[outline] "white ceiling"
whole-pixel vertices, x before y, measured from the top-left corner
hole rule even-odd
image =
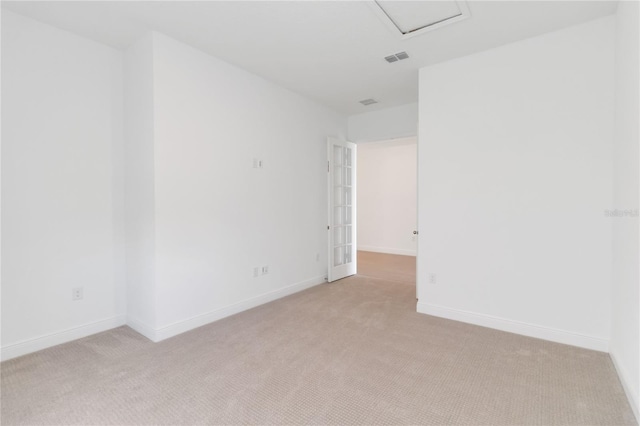
[[[159,31],[344,113],[354,114],[417,101],[418,69],[423,66],[462,56],[583,22],[613,13],[618,4],[614,1],[468,1],[471,18],[403,41],[387,27],[365,1],[280,2],[276,1],[243,2],[235,1],[152,1],[148,2],[124,1],[88,1],[60,2],[2,1],[2,7],[123,50],[145,32],[151,30]],[[405,50],[411,58],[390,64],[383,57]],[[380,103],[365,107],[357,102],[367,98],[375,98]]]

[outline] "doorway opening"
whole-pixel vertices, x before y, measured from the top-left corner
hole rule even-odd
[[[416,260],[418,239],[417,214],[417,136],[358,144],[357,155],[357,238],[358,274],[386,280],[416,285]]]

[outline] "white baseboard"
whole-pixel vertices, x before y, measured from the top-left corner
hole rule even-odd
[[[623,366],[618,361],[616,356],[613,351],[609,353],[609,354],[613,364],[615,368],[628,400],[634,414],[636,418],[636,420],[640,425],[640,396],[631,387],[629,381],[629,375]]]
[[[80,326],[26,340],[16,343],[3,346],[1,350],[0,359],[4,361],[51,347],[88,336],[94,334],[112,329],[126,324],[126,319],[124,315],[121,315],[97,321]]]
[[[152,327],[143,323],[137,319],[127,315],[126,320],[126,325],[138,333],[142,335],[153,342],[157,342],[156,330]]]
[[[374,252],[378,253],[393,254],[397,255],[416,256],[416,250],[411,250],[391,248],[384,247],[366,246],[357,246],[357,250],[362,251]]]
[[[117,316],[61,331],[11,344],[4,346],[0,349],[0,360],[4,361],[54,346],[118,327],[126,324],[134,330],[152,341],[157,342],[226,317],[306,289],[325,282],[324,276],[319,276],[311,279],[294,284],[197,316],[157,329],[153,328],[130,316]]]
[[[324,276],[319,276],[248,299],[190,318],[156,329],[151,328],[134,320],[128,319],[130,327],[137,331],[154,342],[158,342],[224,318],[258,306],[306,289],[325,282]]]
[[[476,313],[431,304],[418,302],[417,305],[417,312],[458,321],[518,334],[598,351],[604,352],[608,352],[608,340],[604,339],[537,325]]]

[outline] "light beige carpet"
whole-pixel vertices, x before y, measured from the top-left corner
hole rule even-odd
[[[608,355],[423,315],[415,313],[415,286],[406,280],[407,270],[397,282],[387,268],[382,279],[374,278],[376,260],[369,258],[368,276],[357,276],[316,287],[156,344],[123,327],[6,362],[1,364],[2,424],[175,424],[334,424],[521,425],[615,425],[636,424]]]

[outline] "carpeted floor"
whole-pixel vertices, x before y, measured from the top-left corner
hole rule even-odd
[[[124,327],[1,363],[2,424],[174,424],[310,424],[543,425],[617,425],[636,424],[608,355],[415,313],[415,286],[411,278],[412,258],[385,260],[383,255],[361,253],[361,275],[319,286],[155,344]],[[390,263],[399,267],[396,281]]]

